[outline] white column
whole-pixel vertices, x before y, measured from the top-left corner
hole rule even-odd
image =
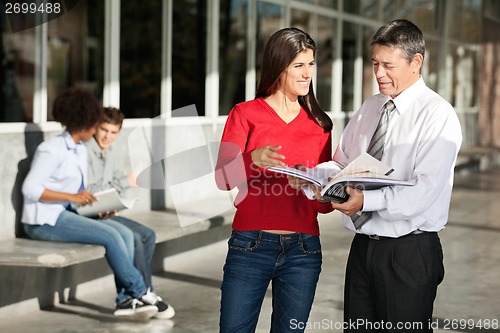
[[[257,1],[250,1],[248,4],[248,9],[247,16],[248,14],[247,25],[247,67],[245,81],[245,99],[250,100],[255,97],[256,87],[256,69],[255,71],[256,63],[256,36],[257,8]]]
[[[35,83],[33,99],[33,122],[38,124],[47,122],[47,114],[48,110],[47,101],[48,97],[47,90],[47,58],[48,56],[47,51],[48,47],[47,42],[47,23],[39,24],[35,29],[35,36],[36,40],[35,45],[35,59],[36,63],[34,76],[35,78],[34,83]]]
[[[219,100],[219,34],[220,8],[220,0],[208,0],[207,9],[208,20],[207,21],[207,32],[208,36],[207,49],[207,55],[205,89],[205,116],[211,118],[215,118],[218,116]]]
[[[162,53],[161,57],[162,61],[162,74],[160,104],[161,102],[160,111],[161,115],[166,118],[171,118],[172,114],[172,33],[173,7],[172,0],[163,0],[162,21]]]
[[[103,106],[111,106],[120,108],[120,79],[119,75],[120,63],[120,12],[121,4],[120,0],[106,0],[105,5],[105,25],[104,58],[104,78],[103,101]]]

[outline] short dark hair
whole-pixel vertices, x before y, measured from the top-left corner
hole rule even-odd
[[[425,42],[422,31],[413,23],[404,19],[398,19],[387,23],[378,29],[378,30],[373,37],[371,42],[371,46],[375,45],[375,44],[388,46],[399,49],[403,51],[408,62],[410,62],[417,53],[420,53],[424,58],[425,54]]]
[[[62,124],[68,132],[73,133],[82,130],[90,129],[98,124],[102,118],[103,109],[101,104],[92,93],[84,89],[76,87],[72,87],[67,89],[57,96],[53,104],[52,114],[54,119]]]
[[[100,123],[104,122],[109,123],[115,125],[119,125],[120,129],[122,126],[122,124],[125,117],[123,113],[117,108],[113,107],[104,107],[103,117]]]

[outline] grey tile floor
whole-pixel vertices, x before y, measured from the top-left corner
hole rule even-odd
[[[500,169],[493,169],[486,173],[463,176],[457,176],[450,213],[448,226],[441,234],[445,258],[446,276],[438,291],[435,307],[433,324],[439,321],[440,328],[434,332],[500,332],[500,219]],[[172,320],[152,320],[148,322],[118,321],[112,315],[114,294],[112,278],[106,278],[98,291],[77,295],[77,301],[67,304],[61,304],[50,310],[37,310],[9,318],[0,318],[0,332],[45,333],[115,333],[129,332],[144,333],[207,333],[218,332],[219,288],[226,249],[225,241],[170,257],[165,260],[165,271],[155,275],[154,280],[158,293],[175,307],[177,314]],[[311,325],[317,326],[306,332],[342,332],[337,327],[342,321],[344,267],[352,234],[341,226],[339,214],[335,212],[320,218],[324,256],[323,269],[310,319]],[[270,297],[266,297],[257,329],[258,333],[268,332],[271,307]],[[488,331],[477,326],[489,327]]]

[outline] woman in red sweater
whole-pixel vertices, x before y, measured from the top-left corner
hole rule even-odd
[[[308,199],[301,190],[296,190],[289,186],[286,176],[268,171],[268,167],[300,164],[310,167],[331,159],[331,139],[332,121],[319,105],[314,95],[311,81],[314,73],[316,44],[308,34],[296,28],[285,28],[274,33],[270,38],[264,51],[260,82],[254,100],[237,104],[229,114],[222,137],[216,171],[216,182],[222,190],[240,189],[235,201],[237,209],[233,223],[233,232],[228,242],[229,246],[221,289],[220,333],[254,332],[256,327],[263,299],[270,282],[272,282],[273,309],[270,332],[302,332],[308,319],[321,269],[322,259],[317,213],[326,213],[332,210],[331,205]]]

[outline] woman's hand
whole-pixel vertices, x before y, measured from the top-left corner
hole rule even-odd
[[[71,197],[70,201],[73,203],[81,205],[85,205],[90,204],[93,202],[97,200],[97,198],[91,193],[84,190],[82,191],[71,195]]]
[[[263,168],[267,168],[273,166],[279,166],[284,167],[287,165],[282,161],[285,157],[285,156],[277,152],[283,147],[279,146],[265,146],[256,149],[251,152],[252,162],[259,167]]]
[[[312,183],[304,179],[290,175],[287,175],[288,182],[291,187],[295,189],[299,190],[303,187],[309,185],[313,184]],[[305,166],[301,164],[299,164],[292,166],[292,167],[298,170],[303,170],[301,171],[307,170]]]
[[[330,202],[329,201],[329,200],[324,199],[321,194],[321,188],[315,185],[311,185],[312,190],[314,194],[315,199],[319,202],[323,204]]]

